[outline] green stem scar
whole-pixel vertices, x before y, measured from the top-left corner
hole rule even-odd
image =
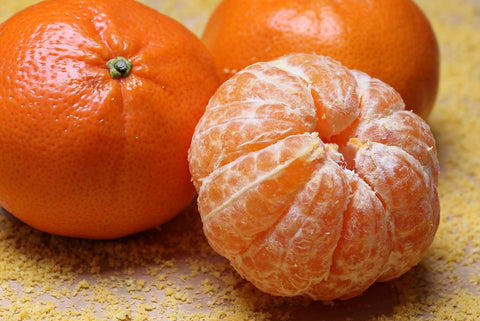
[[[132,63],[126,58],[120,56],[109,60],[107,63],[108,69],[109,67],[110,74],[112,78],[116,78],[127,77],[130,73],[132,67]]]

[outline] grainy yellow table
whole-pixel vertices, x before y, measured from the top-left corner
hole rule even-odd
[[[193,205],[172,221],[155,230],[114,241],[94,241],[64,238],[41,233],[23,224],[4,211],[0,209],[0,320],[277,320],[415,320],[423,318],[437,320],[480,320],[480,0],[417,0],[432,22],[440,44],[441,56],[441,84],[436,106],[429,122],[436,137],[441,168],[438,188],[441,202],[441,224],[434,243],[421,263],[399,279],[388,283],[375,284],[361,296],[347,301],[322,303],[299,298],[278,298],[263,294],[239,277],[226,261],[211,250],[201,232],[201,222]],[[152,0],[143,2],[179,20],[199,35],[207,18],[218,0]],[[13,13],[39,0],[0,0],[0,21],[7,19]]]

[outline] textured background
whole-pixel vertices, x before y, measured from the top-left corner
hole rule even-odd
[[[374,285],[361,296],[348,301],[321,303],[299,298],[276,298],[261,293],[237,275],[225,260],[211,251],[201,232],[201,223],[193,205],[172,221],[157,229],[119,240],[109,241],[94,241],[60,238],[31,229],[0,209],[0,320],[280,320],[400,320],[404,319],[465,320],[480,320],[480,0],[417,0],[430,19],[439,41],[441,53],[441,82],[436,106],[428,121],[436,137],[441,168],[438,188],[441,202],[441,225],[433,245],[422,262],[398,280]],[[171,1],[152,0],[143,2],[179,20],[199,35],[206,20],[218,0],[185,0]],[[0,21],[7,19],[13,13],[39,0],[0,0]]]

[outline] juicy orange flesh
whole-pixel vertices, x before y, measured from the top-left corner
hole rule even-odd
[[[190,169],[199,194],[198,204],[207,238],[214,249],[229,259],[238,272],[264,291],[277,295],[308,295],[316,299],[346,298],[359,294],[376,280],[387,280],[397,277],[419,262],[432,241],[438,225],[439,208],[436,187],[438,168],[434,138],[426,123],[419,117],[406,110],[400,96],[389,86],[360,72],[349,70],[330,58],[312,55],[296,54],[265,63],[258,63],[246,68],[224,83],[212,98],[196,129],[189,153]]]

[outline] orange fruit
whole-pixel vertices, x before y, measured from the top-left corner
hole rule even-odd
[[[0,96],[0,205],[24,222],[42,231],[67,236],[104,239],[118,237],[152,228],[170,219],[190,203],[196,195],[188,169],[187,152],[195,126],[211,96],[220,83],[212,57],[198,38],[179,23],[137,2],[129,0],[48,0],[21,11],[0,26],[1,57]]]
[[[362,72],[349,69],[329,57],[306,54],[292,54],[267,62],[256,63],[242,70],[221,85],[210,101],[195,130],[189,152],[190,169],[198,192],[198,206],[205,234],[213,249],[227,258],[241,275],[265,292],[283,296],[306,295],[319,300],[345,299],[360,294],[374,282],[391,280],[401,275],[419,262],[432,242],[439,223],[439,202],[436,187],[439,168],[434,137],[426,122],[411,111],[407,111],[399,94],[390,86]]]
[[[221,74],[225,80],[235,72],[257,61],[267,61],[289,53],[313,53],[330,56],[350,68],[360,70],[391,85],[400,93],[408,108],[425,118],[429,115],[434,105],[438,87],[439,75],[439,51],[435,35],[429,22],[424,14],[412,0],[375,0],[369,1],[347,0],[300,0],[296,1],[284,0],[223,0],[212,14],[204,31],[202,39],[214,56]]]

